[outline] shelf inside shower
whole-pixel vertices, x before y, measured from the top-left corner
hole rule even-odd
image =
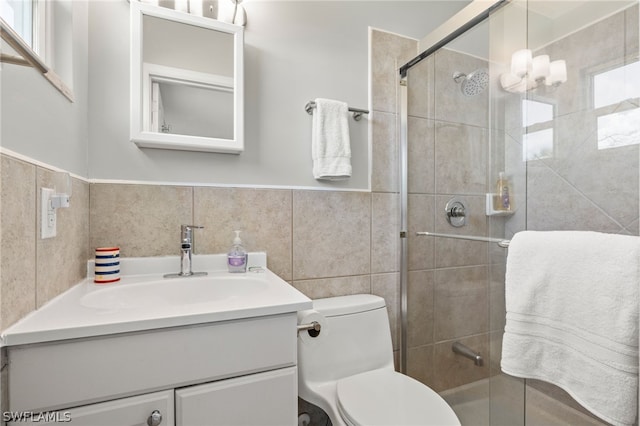
[[[513,206],[508,210],[500,210],[495,208],[495,201],[499,194],[491,193],[486,193],[486,216],[510,216],[515,214],[516,210]]]

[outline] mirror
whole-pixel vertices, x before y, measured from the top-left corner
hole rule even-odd
[[[131,138],[139,147],[211,152],[238,153],[243,152],[243,27],[131,0]]]

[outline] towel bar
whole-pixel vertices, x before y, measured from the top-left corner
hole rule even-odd
[[[416,232],[416,236],[431,236],[449,238],[476,241],[495,243],[500,247],[504,248],[508,248],[511,240],[505,239],[493,238],[487,237],[471,236],[461,235],[447,234],[428,232]]]
[[[359,121],[362,117],[363,114],[369,114],[368,110],[361,109],[349,107],[348,110],[353,113],[353,118],[355,121]],[[316,107],[316,103],[313,101],[309,101],[305,106],[305,111],[310,115],[314,114],[313,113],[313,109]]]

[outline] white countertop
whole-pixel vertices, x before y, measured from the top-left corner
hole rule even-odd
[[[121,281],[109,284],[94,284],[93,279],[93,261],[88,264],[88,278],[52,300],[5,330],[0,337],[2,346],[20,345],[173,327],[288,313],[312,308],[312,301],[266,268],[266,253],[249,253],[249,267],[262,267],[261,272],[248,272],[244,274],[231,274],[226,271],[226,255],[193,255],[193,270],[209,272],[206,277],[162,278],[165,273],[177,272],[180,264],[178,256],[147,258],[121,258]],[[227,289],[224,297],[219,298],[195,295],[197,299],[184,294],[186,302],[181,304],[182,294],[188,293],[189,284],[201,287],[224,281]],[[125,303],[112,303],[113,295],[124,294],[133,289],[137,296],[149,293],[149,303],[144,303],[130,306]],[[252,285],[232,295],[235,284],[242,288],[243,281]],[[168,298],[162,299],[162,292],[168,290]],[[127,285],[126,292],[120,292]]]

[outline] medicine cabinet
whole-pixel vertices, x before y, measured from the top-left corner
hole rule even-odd
[[[131,140],[142,148],[152,148],[230,153],[243,152],[243,27],[225,23],[219,21],[132,0],[131,6]]]

